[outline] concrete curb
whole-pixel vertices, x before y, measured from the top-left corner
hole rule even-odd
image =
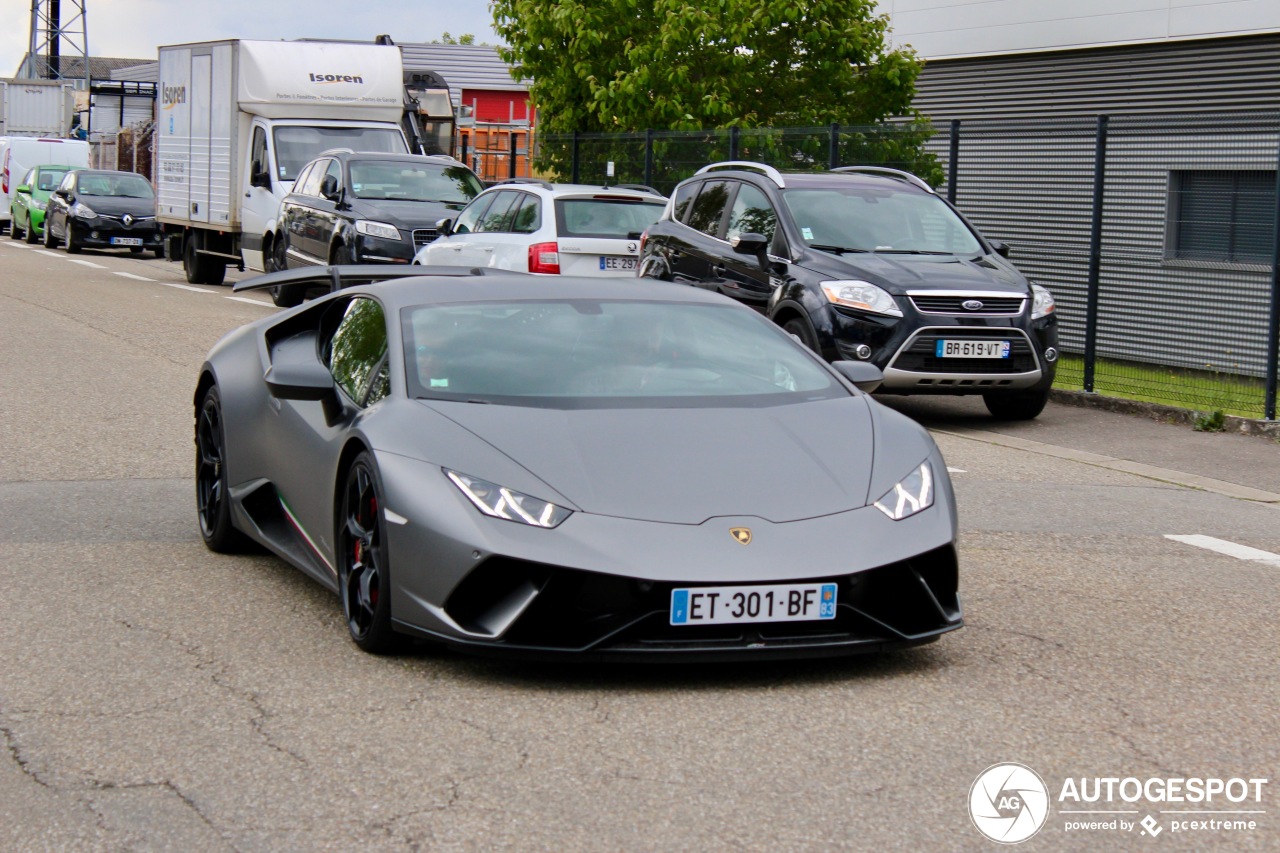
[[[1206,412],[1147,402],[1111,397],[1080,391],[1052,389],[1050,399],[1056,403],[1078,407],[1098,409],[1118,413],[1145,416],[1160,422],[1194,426],[1198,418],[1204,416]],[[1280,442],[1280,422],[1246,418],[1225,414],[1223,431],[1264,437]]]

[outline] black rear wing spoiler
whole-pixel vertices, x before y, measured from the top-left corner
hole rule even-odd
[[[347,287],[394,279],[437,276],[451,277],[482,276],[489,272],[483,268],[456,266],[428,266],[334,265],[309,267],[275,272],[249,278],[235,283],[232,290],[238,292],[258,290],[287,285],[328,286],[330,293]],[[521,274],[502,270],[504,274]]]

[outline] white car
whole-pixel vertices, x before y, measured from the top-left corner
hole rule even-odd
[[[452,220],[440,220],[440,237],[417,251],[414,264],[493,268],[541,274],[616,277],[635,277],[641,236],[661,215],[668,200],[651,188],[634,185],[601,186],[553,184],[531,179],[516,179],[493,186],[476,197]]]

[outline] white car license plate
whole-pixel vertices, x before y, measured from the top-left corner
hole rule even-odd
[[[943,358],[966,358],[1005,359],[1010,358],[1011,342],[1006,340],[940,340],[936,342],[936,357]]]
[[[110,245],[125,246],[142,246],[144,241],[140,238],[114,237],[110,238]]]
[[[692,625],[827,620],[836,618],[837,587],[835,583],[802,584],[679,588],[672,591],[670,614],[670,625]]]
[[[633,271],[637,269],[638,259],[634,257],[620,256],[600,256],[599,263],[600,263],[599,270],[622,270]]]

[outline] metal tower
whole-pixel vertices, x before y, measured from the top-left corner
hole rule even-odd
[[[87,0],[31,0],[29,45],[28,52],[19,76],[24,79],[84,79],[88,89],[90,77],[86,11]],[[79,58],[81,62],[70,66],[65,60]]]

